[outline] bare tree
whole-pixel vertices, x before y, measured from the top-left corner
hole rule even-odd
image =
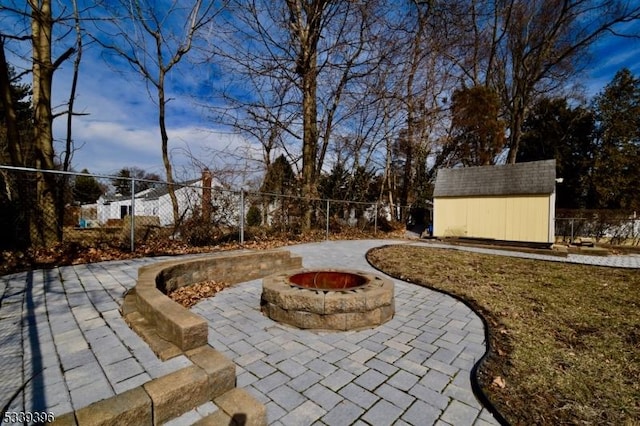
[[[435,148],[435,144],[447,122],[446,107],[443,102],[453,85],[451,70],[452,66],[447,56],[458,41],[451,29],[450,15],[456,11],[457,2],[426,2],[409,0],[398,18],[390,22],[389,42],[394,52],[389,60],[396,69],[390,77],[396,83],[389,89],[403,110],[404,122],[402,128],[398,130],[394,141],[388,145],[388,160],[387,187],[396,186],[398,190],[396,198],[400,205],[406,206],[416,203],[423,203],[428,195],[425,190],[428,186],[428,161]],[[403,210],[402,220],[407,218],[406,210]]]
[[[310,1],[283,0],[274,2],[254,0],[233,2],[227,29],[217,52],[233,64],[234,81],[225,86],[226,101],[233,100],[232,124],[261,142],[266,166],[274,156],[286,151],[291,164],[300,170],[302,193],[311,198],[316,195],[317,180],[326,162],[349,160],[354,168],[375,161],[384,169],[384,183],[388,196],[405,205],[424,199],[428,194],[428,180],[434,176],[433,170],[451,157],[451,145],[446,143],[452,124],[451,94],[461,87],[487,86],[501,95],[502,117],[508,125],[509,145],[515,156],[521,112],[517,105],[526,105],[538,91],[565,83],[576,55],[611,26],[631,18],[632,7],[613,8],[614,2],[561,1],[557,0],[489,2],[424,1],[408,0],[403,5],[374,2],[322,0]],[[596,30],[584,25],[589,3],[598,13],[593,15],[596,22],[605,23]],[[519,36],[525,37],[526,47],[517,51],[514,41]],[[517,69],[518,53],[526,63]],[[574,15],[570,20],[558,18],[557,14]],[[309,210],[302,225],[309,226]],[[400,187],[398,194],[392,194],[390,189]],[[616,21],[613,13],[626,17]],[[505,139],[496,134],[496,143]],[[500,147],[492,147],[492,152],[501,151]],[[396,126],[401,116],[404,124]]]
[[[607,34],[619,34],[620,25],[640,18],[640,5],[636,2],[613,0],[535,0],[509,0],[505,2],[482,2],[471,0],[467,6],[467,13],[461,14],[457,22],[467,28],[468,42],[459,44],[451,59],[459,65],[463,75],[472,85],[485,84],[496,88],[501,96],[508,124],[508,163],[514,163],[519,149],[523,122],[528,109],[540,94],[563,90],[565,83],[588,63],[588,50],[592,44]],[[636,34],[625,34],[629,36],[640,36]]]
[[[30,166],[44,171],[55,169],[55,156],[53,144],[53,120],[55,116],[52,110],[52,87],[54,71],[76,51],[73,47],[66,49],[55,61],[52,53],[53,43],[56,38],[54,34],[54,25],[64,22],[67,16],[54,16],[51,0],[28,0],[26,6],[3,5],[4,10],[13,14],[16,22],[24,23],[24,28],[17,28],[15,34],[0,34],[0,47],[2,51],[0,58],[1,85],[3,105],[8,113],[5,117],[5,123],[8,130],[12,135],[8,148],[12,164],[19,166]],[[36,246],[50,246],[60,241],[62,236],[62,220],[56,201],[56,194],[59,189],[55,176],[50,173],[36,172],[32,193],[27,193],[26,189],[19,189],[29,225],[29,243]],[[32,137],[23,137],[15,131],[17,126],[14,105],[8,89],[9,71],[6,55],[6,44],[8,40],[19,42],[29,42],[31,50],[31,69],[25,75],[30,71],[32,78],[33,130]]]
[[[221,8],[216,6],[215,1],[197,0],[190,6],[185,6],[179,0],[175,0],[168,4],[144,0],[120,0],[108,8],[111,19],[98,23],[99,32],[93,37],[102,47],[124,59],[144,80],[154,91],[148,93],[158,107],[158,124],[160,132],[162,157],[172,203],[174,222],[177,226],[180,216],[178,201],[175,194],[173,172],[169,152],[169,139],[166,126],[167,104],[170,100],[166,95],[166,79],[169,74],[189,52],[203,34],[203,30],[209,29],[216,15],[220,12]]]
[[[75,34],[75,56],[73,64],[73,68],[72,79],[67,106],[67,110],[61,114],[66,114],[66,132],[65,149],[63,153],[62,170],[67,171],[71,169],[71,162],[75,148],[72,135],[73,125],[73,117],[78,115],[74,110],[79,74],[80,66],[82,58],[83,46],[83,31],[81,22],[80,11],[78,7],[77,0],[71,0],[73,11],[73,26]]]
[[[51,100],[53,73],[61,61],[53,62],[51,52],[53,36],[53,20],[50,0],[45,0],[38,2],[31,0],[28,3],[31,9],[31,31],[33,50],[33,83],[34,127],[35,160],[34,165],[37,169],[53,170],[54,166],[53,131],[52,132],[53,118]],[[31,240],[38,245],[48,246],[61,240],[61,230],[59,219],[56,214],[55,183],[54,175],[39,172],[36,178],[36,197],[38,208],[35,212],[31,227]]]
[[[74,111],[83,47],[83,32],[80,11],[76,0],[71,0],[73,30],[75,34],[75,45],[73,49],[75,53],[71,83],[66,110],[54,114],[54,118],[64,115],[66,115],[66,134],[64,147],[62,151],[57,154],[60,156],[59,165],[63,171],[69,171],[71,168],[71,162],[76,148],[73,138],[73,120],[76,115],[87,115],[83,113],[78,113]],[[67,203],[72,198],[71,189],[69,185],[70,175],[57,175],[56,207],[58,218],[62,223]]]
[[[302,153],[302,194],[309,198],[317,196],[317,161],[319,132],[317,124],[318,112],[317,99],[318,57],[319,43],[327,16],[332,14],[331,6],[334,1],[330,0],[285,0],[289,17],[289,32],[295,63],[295,73],[300,78],[299,87],[302,97],[303,144]],[[311,207],[307,206],[304,212],[303,229],[310,230],[312,212]]]
[[[240,61],[236,63],[228,63],[227,68],[232,75],[244,82],[245,87],[250,89],[253,94],[253,98],[236,97],[234,93],[227,93],[223,90],[221,98],[224,102],[219,106],[208,106],[214,120],[219,123],[230,126],[244,136],[250,143],[256,141],[262,150],[258,156],[251,152],[240,160],[247,162],[259,161],[262,171],[267,170],[277,154],[282,151],[286,152],[289,160],[295,164],[296,160],[284,141],[288,138],[296,136],[291,127],[299,116],[299,112],[291,107],[290,97],[293,89],[290,81],[286,79],[270,78],[266,85],[263,76],[256,75],[244,68],[239,64],[247,64]],[[238,150],[234,149],[224,155],[238,157]],[[237,61],[239,56],[234,56]]]
[[[370,37],[369,21],[374,18],[373,7],[378,2],[347,2],[332,0],[283,0],[276,2],[254,0],[233,2],[231,9],[233,13],[226,26],[230,33],[217,45],[221,49],[215,53],[225,56],[236,80],[225,87],[228,100],[234,98],[233,125],[260,139],[266,154],[265,165],[271,161],[270,155],[286,152],[291,163],[300,170],[301,193],[308,199],[317,197],[317,182],[331,144],[335,141],[334,132],[353,111],[346,107],[345,99],[353,93],[352,86],[356,80],[361,79],[373,65],[375,52],[366,48]],[[307,230],[311,225],[312,209],[310,203],[304,210],[302,225]]]

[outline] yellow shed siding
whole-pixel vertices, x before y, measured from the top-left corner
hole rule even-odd
[[[523,196],[460,197],[443,197],[434,199],[434,235],[442,237],[460,236],[513,241],[549,242],[550,228],[550,195],[527,195]]]

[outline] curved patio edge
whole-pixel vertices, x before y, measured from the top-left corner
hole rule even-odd
[[[392,246],[392,244],[388,244],[372,248],[367,251],[365,255],[365,259],[370,266],[378,271],[394,278],[405,282],[409,284],[418,285],[439,293],[444,294],[460,302],[476,314],[481,321],[484,327],[486,347],[485,352],[472,367],[470,377],[471,387],[474,394],[479,401],[493,416],[501,425],[509,425],[509,423],[494,405],[482,389],[478,379],[478,370],[483,363],[490,352],[491,346],[489,336],[489,325],[482,314],[464,299],[456,295],[428,285],[414,283],[405,280],[399,276],[393,275],[379,269],[368,260],[368,255],[371,250]]]

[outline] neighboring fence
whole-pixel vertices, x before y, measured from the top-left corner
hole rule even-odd
[[[311,206],[311,229],[315,237],[330,239],[331,235],[347,232],[360,231],[372,234],[397,228],[400,218],[410,218],[407,222],[428,223],[432,217],[430,211],[388,206],[375,202],[316,199],[309,200],[293,195],[263,193],[226,188],[206,171],[197,179],[173,185],[176,210],[172,201],[168,183],[116,176],[30,169],[0,166],[0,249],[10,249],[18,245],[13,241],[32,230],[33,226],[52,218],[63,242],[77,242],[85,246],[109,245],[134,251],[137,245],[155,241],[172,241],[194,246],[216,245],[226,242],[267,239],[276,234],[300,234],[307,205]],[[558,211],[555,225],[557,241],[573,242],[579,237],[589,237],[598,242],[640,245],[640,219],[630,212],[582,210],[578,211]],[[41,211],[35,188],[41,183],[43,175],[52,178],[56,202],[45,211]],[[120,193],[115,192],[114,182],[120,179]],[[97,200],[91,203],[79,203],[78,200]]]
[[[234,240],[244,244],[246,238],[266,238],[273,233],[300,233],[307,205],[311,206],[311,227],[314,232],[328,239],[331,234],[349,230],[358,230],[375,234],[380,230],[390,230],[390,225],[401,217],[408,217],[406,208],[390,208],[379,203],[320,199],[307,199],[290,195],[263,193],[226,188],[207,171],[199,178],[186,182],[173,184],[173,199],[169,183],[116,176],[54,171],[40,171],[33,169],[0,166],[0,182],[3,188],[33,185],[39,172],[55,175],[57,185],[58,207],[42,212],[42,216],[51,218],[56,215],[63,241],[81,241],[85,244],[94,239],[96,244],[114,244],[134,251],[137,245],[153,240],[172,240],[195,246],[209,245]],[[21,218],[8,191],[0,191],[0,210],[7,212],[0,219],[3,228],[15,226],[12,222]],[[101,195],[91,203],[77,201],[91,199],[90,191],[95,191],[96,184],[101,187]],[[118,179],[120,193],[115,192],[114,183]],[[34,199],[30,204],[38,204]]]
[[[557,240],[562,242],[573,243],[579,238],[590,238],[597,242],[603,242],[618,245],[626,244],[631,245],[640,245],[640,219],[631,214],[627,215],[616,212],[615,214],[609,211],[587,215],[590,217],[568,217],[556,218],[555,227]]]

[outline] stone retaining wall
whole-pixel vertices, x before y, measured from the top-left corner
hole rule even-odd
[[[356,275],[363,278],[366,285],[360,286],[350,290],[318,291],[312,288],[303,288],[292,286],[289,280],[290,273],[281,273],[272,275],[263,279],[263,291],[261,297],[261,310],[271,319],[303,329],[358,330],[376,327],[390,320],[395,312],[394,284],[391,280],[373,274],[357,271],[324,270],[325,274],[329,271]],[[312,273],[317,271],[300,270],[292,273]]]
[[[169,298],[166,294],[178,288],[199,282],[211,280],[233,284],[261,278],[285,270],[300,268],[302,264],[302,259],[282,250],[256,252],[224,253],[185,260],[172,260],[151,265],[140,268],[135,290],[137,311],[153,326],[160,337],[174,344],[184,352],[207,344],[208,324],[205,320]]]
[[[202,423],[210,425],[230,425],[234,416],[242,415],[245,420],[245,426],[266,426],[266,407],[245,391],[235,388],[235,366],[232,361],[209,346],[205,346],[186,353],[193,365],[155,379],[135,388],[56,418],[54,426],[78,426],[145,425],[154,426],[164,423],[209,401],[213,401],[219,408],[214,415],[203,419]]]

